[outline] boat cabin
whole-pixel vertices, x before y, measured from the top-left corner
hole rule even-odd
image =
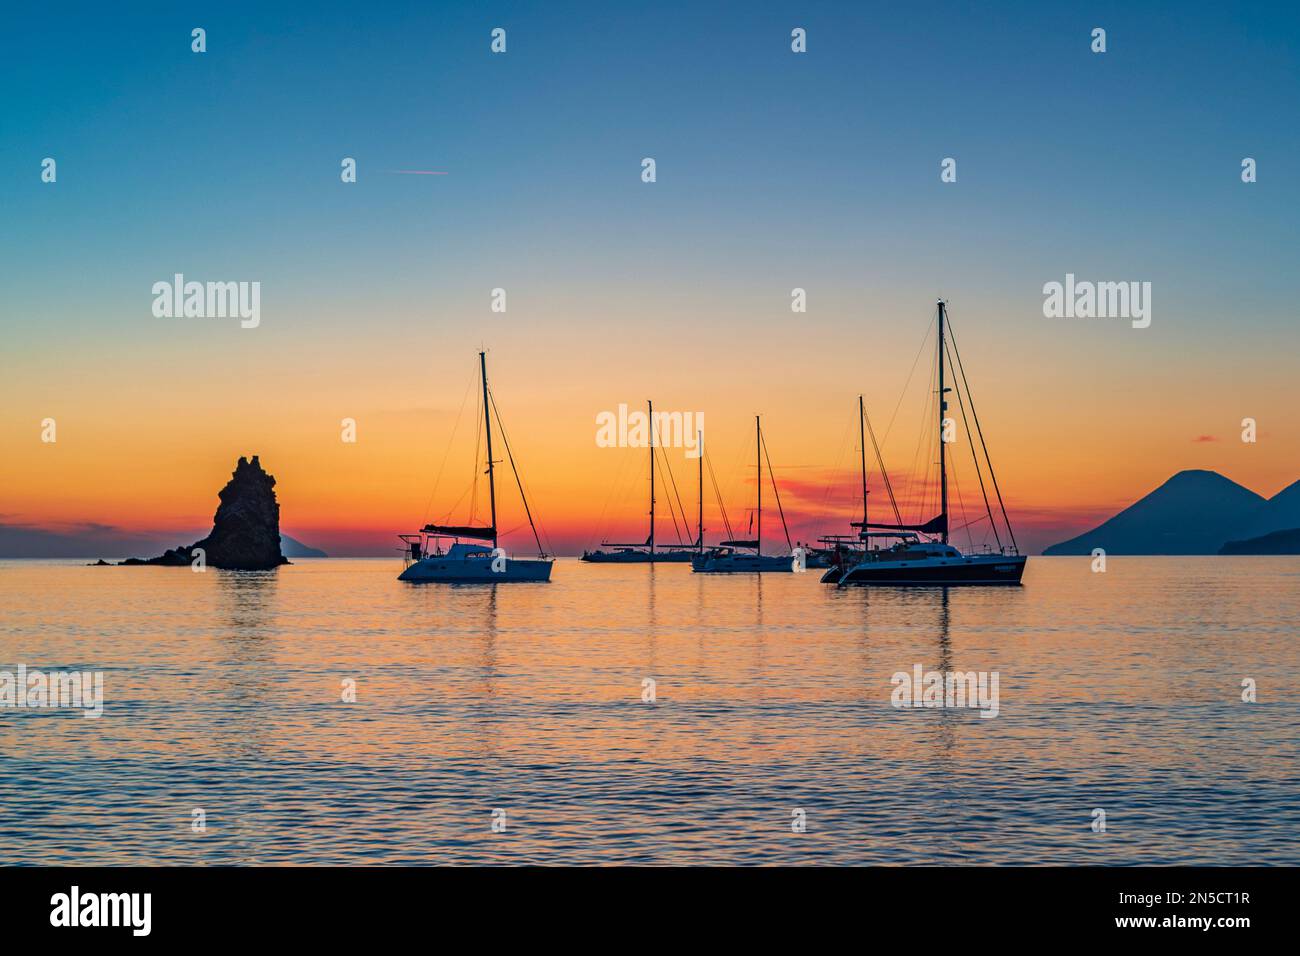
[[[398,536],[406,545],[404,556],[407,562],[417,562],[426,557],[445,557],[451,560],[466,560],[478,558],[492,559],[494,555],[492,546],[487,543],[469,543],[439,535],[438,534],[402,534]],[[447,540],[453,541],[449,548],[444,549],[443,544]]]
[[[956,547],[940,542],[924,542],[917,540],[900,542],[881,554],[883,558],[886,554],[888,559],[919,559],[923,558],[948,559],[958,559],[963,556]]]

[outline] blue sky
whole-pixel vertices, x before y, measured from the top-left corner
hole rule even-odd
[[[1297,8],[1251,6],[1249,20],[1214,5],[1043,4],[639,4],[431,4],[383,14],[362,5],[129,5],[129,10],[61,7],[58,14],[13,10],[3,68],[2,187],[11,230],[5,257],[19,300],[65,279],[69,259],[107,283],[126,280],[134,261],[152,275],[176,248],[230,270],[258,261],[318,284],[328,272],[344,297],[359,273],[417,291],[416,265],[475,271],[485,255],[545,274],[538,246],[557,248],[607,277],[636,272],[646,251],[690,275],[721,275],[743,286],[789,255],[874,273],[880,260],[958,243],[967,251],[942,271],[955,284],[1010,263],[1055,273],[1131,262],[1149,273],[1230,265],[1229,293],[1265,304],[1281,290],[1281,271],[1296,239],[1290,158],[1296,154]],[[1236,167],[1246,153],[1260,161],[1259,209],[1242,235]],[[627,185],[643,154],[657,158],[660,180],[652,203]],[[960,196],[934,190],[939,158],[958,158]],[[38,161],[49,154],[61,162],[58,194],[40,190]],[[359,159],[362,189],[335,189],[343,155]],[[450,177],[415,182],[385,171],[402,168],[444,169]],[[792,56],[787,34],[796,23],[809,31],[809,54]],[[491,27],[508,29],[508,55],[485,56]],[[208,53],[191,54],[188,29],[201,23],[208,32]],[[1108,52],[1091,54],[1088,33],[1097,24],[1108,30]],[[53,202],[76,206],[69,219],[43,215]]]
[[[495,345],[503,380],[519,382],[532,406],[588,427],[592,411],[652,395],[744,420],[752,405],[809,403],[811,380],[827,381],[816,415],[839,415],[865,389],[873,405],[892,404],[937,294],[949,297],[962,341],[987,383],[985,412],[1060,464],[1060,474],[1025,473],[1022,488],[1065,479],[1061,495],[1080,504],[1091,461],[1114,441],[1117,419],[1159,406],[1171,435],[1219,434],[1247,408],[1281,408],[1292,379],[1284,359],[1300,351],[1293,291],[1300,195],[1292,169],[1300,110],[1300,16],[1295,5],[722,3],[546,4],[162,4],[12,8],[0,44],[0,271],[6,435],[19,434],[74,381],[96,395],[160,402],[185,382],[195,399],[236,379],[252,399],[277,400],[276,382],[294,382],[316,404],[378,402],[387,377]],[[268,318],[256,338],[152,319],[147,289],[178,271],[200,279],[260,279]],[[1156,322],[1140,338],[1097,325],[1052,323],[1041,316],[1042,285],[1065,276],[1154,283]],[[1266,495],[1295,477],[1292,454],[1238,464],[1182,459],[1161,446],[1159,460],[1121,476],[1136,497],[1184,464],[1223,468]],[[1011,428],[1024,409],[1082,427],[1088,389],[1111,397],[1087,434],[1054,441],[1047,426]],[[489,288],[510,288],[510,320],[482,323]],[[819,461],[815,430],[788,452],[800,468]],[[811,312],[792,325],[789,290],[808,288]],[[356,157],[360,181],[340,184],[340,159]],[[40,160],[58,159],[58,184],[40,183]],[[942,158],[958,160],[958,183],[939,183]],[[507,54],[488,52],[492,28],[507,29]],[[640,160],[655,157],[659,182],[640,183]],[[1258,160],[1259,182],[1240,182],[1242,157]],[[791,54],[790,30],[807,29],[808,53]],[[207,29],[207,53],[191,53],[190,30]],[[457,388],[417,400],[455,408]],[[1091,53],[1091,30],[1107,29],[1107,53]],[[398,176],[401,169],[443,170],[447,176]],[[1121,443],[1142,443],[1135,424]]]

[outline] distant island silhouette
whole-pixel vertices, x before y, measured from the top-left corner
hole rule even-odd
[[[205,565],[226,570],[269,570],[289,562],[282,552],[279,525],[279,507],[274,491],[275,479],[261,467],[258,455],[250,461],[243,457],[239,459],[231,479],[219,493],[220,503],[214,516],[213,529],[208,536],[192,545],[168,550],[162,555],[150,559],[128,558],[122,565],[190,566],[194,562],[197,550],[202,549]]]
[[[281,552],[288,558],[325,558],[329,555],[325,551],[310,546],[286,534],[280,533]]]
[[[1187,470],[1179,472],[1158,488],[1094,529],[1044,549],[1044,555],[1085,555],[1100,547],[1108,554],[1149,555],[1288,554],[1300,553],[1300,481],[1295,482],[1268,500],[1212,470]]]
[[[1300,527],[1278,531],[1245,540],[1226,542],[1218,553],[1222,555],[1300,555]]]

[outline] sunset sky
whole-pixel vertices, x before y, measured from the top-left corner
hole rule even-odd
[[[705,413],[708,450],[736,525],[753,499],[752,416],[759,414],[796,537],[844,531],[856,512],[856,396],[863,393],[879,437],[900,407],[883,449],[896,485],[906,485],[920,432],[928,351],[904,390],[939,296],[946,298],[1004,495],[1023,548],[1033,552],[1089,527],[1186,468],[1211,468],[1268,497],[1300,477],[1294,391],[1300,335],[1295,296],[1300,29],[1294,7],[1243,23],[1208,5],[1137,14],[1116,3],[1082,7],[816,4],[643,4],[599,14],[552,4],[412,5],[395,14],[356,4],[287,6],[150,4],[51,14],[37,7],[11,10],[0,50],[0,286],[0,530],[71,535],[100,547],[190,543],[209,529],[218,491],[241,455],[257,454],[277,479],[283,531],[333,554],[383,554],[423,520],[469,518],[453,508],[471,480],[477,350],[488,349],[490,377],[536,513],[557,553],[575,554],[601,537],[644,538],[645,453],[596,447],[595,416],[620,404]],[[178,272],[193,280],[261,282],[261,326],[242,330],[236,318],[155,318],[151,287]],[[1042,285],[1070,274],[1086,280],[1152,282],[1153,321],[1044,318]],[[508,546],[526,550],[529,535],[509,476],[499,485]],[[669,452],[686,509],[694,514],[695,463]],[[956,466],[968,509],[978,493],[964,455]],[[493,27],[507,29],[507,53],[488,51]],[[1242,418],[1258,419],[1258,443],[1240,441]],[[808,53],[790,52],[792,28],[807,29]],[[207,29],[207,53],[191,53],[191,28]],[[807,289],[808,313],[791,313],[792,288]],[[340,182],[342,158],[357,159],[358,182]],[[1242,158],[1258,161],[1258,183],[1241,182]],[[1107,53],[1089,51],[1095,26],[1107,29]],[[340,441],[342,418],[357,420],[358,442]],[[957,182],[939,181],[944,157],[957,159]],[[657,183],[641,182],[642,158],[656,159]],[[43,158],[57,160],[57,183],[41,182]],[[488,310],[496,287],[507,290],[507,312]],[[41,442],[45,418],[57,421],[57,442]],[[705,522],[720,536],[710,492]]]

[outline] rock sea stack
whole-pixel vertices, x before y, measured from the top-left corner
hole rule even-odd
[[[275,479],[263,469],[256,454],[250,461],[241,456],[231,479],[219,493],[220,502],[214,517],[213,529],[208,536],[192,545],[169,550],[160,556],[148,559],[131,558],[121,563],[129,565],[188,566],[194,564],[196,549],[203,549],[205,565],[226,570],[269,570],[290,562],[282,554],[279,527],[279,507],[274,491]]]

